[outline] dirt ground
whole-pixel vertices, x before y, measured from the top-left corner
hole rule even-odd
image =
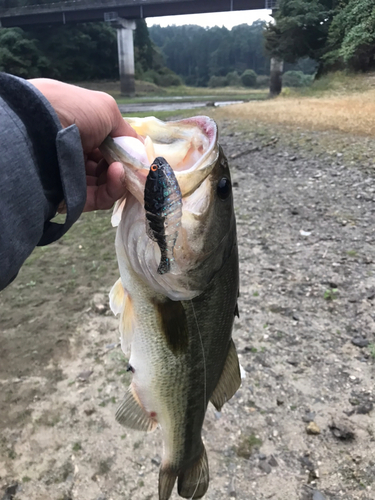
[[[329,132],[317,132],[245,122],[221,120],[221,142],[232,167],[240,253],[241,293],[239,303],[240,319],[235,323],[234,338],[246,377],[241,388],[219,415],[210,404],[203,432],[209,460],[211,481],[206,500],[234,498],[242,500],[375,500],[375,202],[374,139]],[[60,242],[34,252],[13,284],[0,294],[1,341],[0,358],[0,496],[4,500],[157,500],[158,472],[162,448],[160,431],[147,435],[124,428],[115,422],[114,412],[129,382],[125,361],[118,344],[117,321],[107,309],[107,293],[118,276],[109,213],[85,215]]]

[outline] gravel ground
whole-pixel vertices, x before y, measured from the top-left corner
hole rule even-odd
[[[241,284],[240,317],[235,323],[234,338],[246,377],[238,393],[218,414],[210,404],[203,432],[209,458],[211,481],[206,500],[234,498],[245,500],[374,500],[375,496],[375,251],[375,172],[372,160],[375,148],[373,139],[223,120],[221,124],[221,142],[232,167],[240,253]],[[28,271],[46,258],[24,268],[17,281],[1,295],[3,353],[1,375],[0,499],[5,500],[131,500],[157,499],[157,485],[162,443],[159,431],[146,435],[123,428],[115,422],[114,411],[129,382],[125,361],[118,344],[117,321],[108,310],[106,295],[116,273],[113,250],[112,269],[98,282],[78,276],[85,284],[63,294],[48,319],[30,340],[30,333],[50,304],[42,285],[30,285]],[[28,320],[18,321],[22,308],[14,303],[22,283],[22,292],[38,296],[38,302],[25,303]],[[66,255],[68,244],[50,246],[51,255]],[[62,263],[56,259],[56,269],[50,264],[44,281],[51,281]],[[110,231],[107,241],[97,243],[113,248],[113,235]],[[53,336],[53,348],[44,347]],[[32,363],[28,357],[31,350],[35,354]],[[12,362],[6,365],[5,358],[11,355]]]

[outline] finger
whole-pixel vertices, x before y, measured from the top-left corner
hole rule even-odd
[[[83,211],[85,212],[97,210],[101,210],[110,209],[113,205],[115,200],[112,199],[106,192],[106,185],[100,186],[87,186],[87,196],[85,206]]]
[[[94,161],[97,163],[99,163],[100,160],[103,159],[103,156],[98,148],[96,148],[87,155],[89,159]]]
[[[97,185],[101,185],[107,183],[107,177],[108,179],[107,171],[106,169],[106,171],[101,173],[101,174],[97,179]]]
[[[98,163],[92,160],[87,160],[85,164],[86,175],[96,177],[100,177],[101,174],[108,169],[108,163],[103,159],[101,159]]]
[[[107,182],[101,185],[87,186],[87,197],[84,211],[103,210],[111,208],[115,202],[123,196],[126,192],[122,163],[116,162],[109,166],[107,173],[106,171],[107,178]]]
[[[57,211],[59,214],[63,214],[67,213],[67,210],[65,200],[63,200],[59,205]]]
[[[97,177],[99,177],[100,178],[102,174],[108,170],[109,166],[106,160],[104,159],[103,159],[99,161],[96,172]]]
[[[86,175],[86,182],[87,186],[94,186],[98,185],[98,177],[94,176],[90,176]]]
[[[113,116],[112,126],[112,130],[109,135],[112,137],[127,136],[131,136],[137,138],[139,137],[135,130],[131,127],[129,123],[123,119],[118,107],[116,101],[114,101],[114,106],[112,109]]]
[[[98,164],[96,161],[90,160],[86,160],[85,165],[86,175],[90,176],[97,177],[97,173],[96,172]]]
[[[113,162],[109,167],[106,173],[107,177],[107,189],[109,194],[116,200],[120,198],[124,195],[126,191],[126,187],[124,169],[120,162]]]

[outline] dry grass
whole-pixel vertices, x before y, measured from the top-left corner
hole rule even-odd
[[[320,97],[296,96],[281,96],[276,99],[259,102],[252,102],[230,106],[216,111],[218,118],[224,118],[252,120],[258,122],[284,124],[314,130],[336,130],[347,133],[371,136],[375,137],[375,89],[369,89],[362,92],[343,94],[330,94],[325,93]]]

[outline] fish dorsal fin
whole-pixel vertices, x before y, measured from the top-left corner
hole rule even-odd
[[[122,402],[119,406],[116,412],[116,419],[120,424],[135,430],[150,432],[156,429],[158,424],[156,420],[150,417],[146,410],[142,407],[138,397],[132,384],[131,384]]]
[[[125,295],[126,293],[123,287],[122,282],[120,277],[113,286],[109,294],[110,308],[114,315],[116,316],[122,312],[124,305]]]
[[[232,339],[231,341],[228,354],[220,379],[210,399],[210,400],[217,410],[220,411],[221,407],[233,396],[240,386],[241,382],[241,376],[238,358],[235,346]]]

